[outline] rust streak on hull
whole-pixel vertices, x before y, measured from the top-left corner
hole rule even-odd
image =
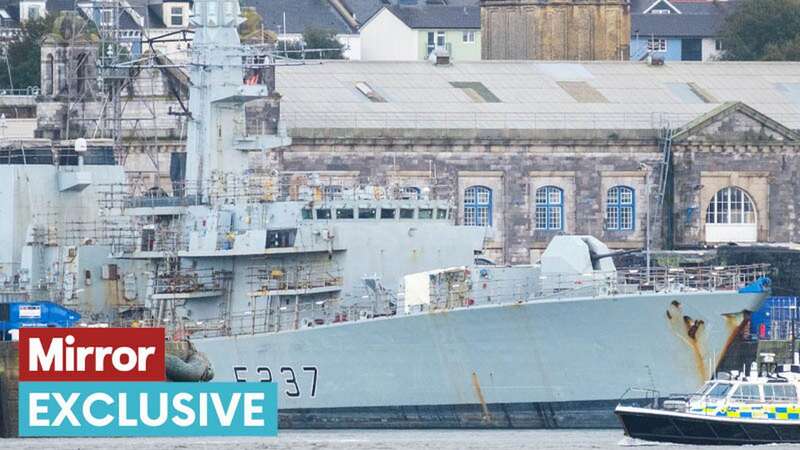
[[[484,397],[481,390],[480,385],[478,378],[477,373],[473,371],[471,377],[473,386],[477,397],[482,409],[483,421],[487,422],[491,421],[491,415],[489,411]]]

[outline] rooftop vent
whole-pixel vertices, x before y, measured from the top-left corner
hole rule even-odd
[[[444,48],[436,48],[431,54],[431,59],[433,60],[434,64],[438,66],[443,65],[451,65],[450,57],[450,53]]]
[[[369,99],[371,102],[380,103],[384,103],[387,101],[379,94],[367,83],[362,81],[355,82],[356,89]]]

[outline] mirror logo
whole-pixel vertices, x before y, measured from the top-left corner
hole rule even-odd
[[[165,336],[163,328],[21,328],[20,333],[19,436],[69,436],[277,436],[277,389],[275,383],[201,383],[167,382],[165,374]]]

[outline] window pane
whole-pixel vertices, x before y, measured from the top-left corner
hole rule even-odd
[[[547,208],[543,206],[537,206],[535,212],[535,229],[547,229]]]
[[[558,189],[554,188],[550,188],[549,197],[549,203],[552,204],[560,204],[561,202],[561,191]]]
[[[489,224],[488,207],[478,207],[477,210],[476,225],[483,226],[488,226]]]
[[[395,209],[392,209],[385,208],[381,209],[381,218],[384,219],[394,219],[395,215]]]
[[[633,192],[631,189],[625,188],[621,188],[620,193],[620,203],[625,204],[632,204],[633,200]]]
[[[627,230],[633,230],[633,207],[620,207],[620,229]]]
[[[615,206],[610,206],[607,208],[606,219],[606,228],[611,230],[618,229],[618,208]]]
[[[432,219],[433,217],[433,209],[419,209],[418,219]]]
[[[480,189],[477,194],[477,202],[480,204],[488,204],[490,200],[490,191],[487,189]]]
[[[611,188],[608,192],[608,196],[607,203],[610,204],[616,204],[618,201],[618,188],[614,187],[615,188]]]
[[[410,209],[402,208],[404,209],[400,209],[400,218],[403,219],[413,219],[414,217],[414,209]]]
[[[476,199],[476,192],[475,188],[468,188],[465,192],[464,199],[464,203],[467,204],[475,203]]]
[[[358,214],[358,218],[361,219],[374,219],[376,216],[376,209],[372,208],[359,208]]]
[[[561,229],[561,207],[550,207],[549,214],[549,225],[548,223],[550,229]]]
[[[547,188],[538,188],[536,192],[536,204],[539,205],[543,205],[547,203]]]
[[[345,208],[347,209],[337,209],[336,211],[336,215],[337,219],[353,219],[354,217],[354,210],[349,208]]]

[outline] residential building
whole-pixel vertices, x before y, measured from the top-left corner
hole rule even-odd
[[[719,39],[718,34],[725,19],[735,6],[736,0],[717,1],[713,0],[648,0],[632,2],[632,7],[635,11],[631,15],[631,36],[630,59],[641,60],[652,54],[666,61],[706,61],[719,59],[724,48],[724,43]]]
[[[302,40],[303,33],[309,29],[330,30],[344,47],[343,54],[346,59],[361,59],[361,48],[358,24],[340,0],[244,0],[243,6],[255,8],[262,18],[264,27],[276,33],[279,42],[298,42]],[[278,51],[282,47],[278,44]],[[372,0],[377,3],[381,0]]]
[[[476,6],[468,6],[419,4],[410,6],[402,5],[391,5],[382,7],[361,26],[362,59],[367,60],[401,61],[426,60],[435,49],[444,49],[453,61],[473,61],[481,59],[481,50],[480,8]]]

